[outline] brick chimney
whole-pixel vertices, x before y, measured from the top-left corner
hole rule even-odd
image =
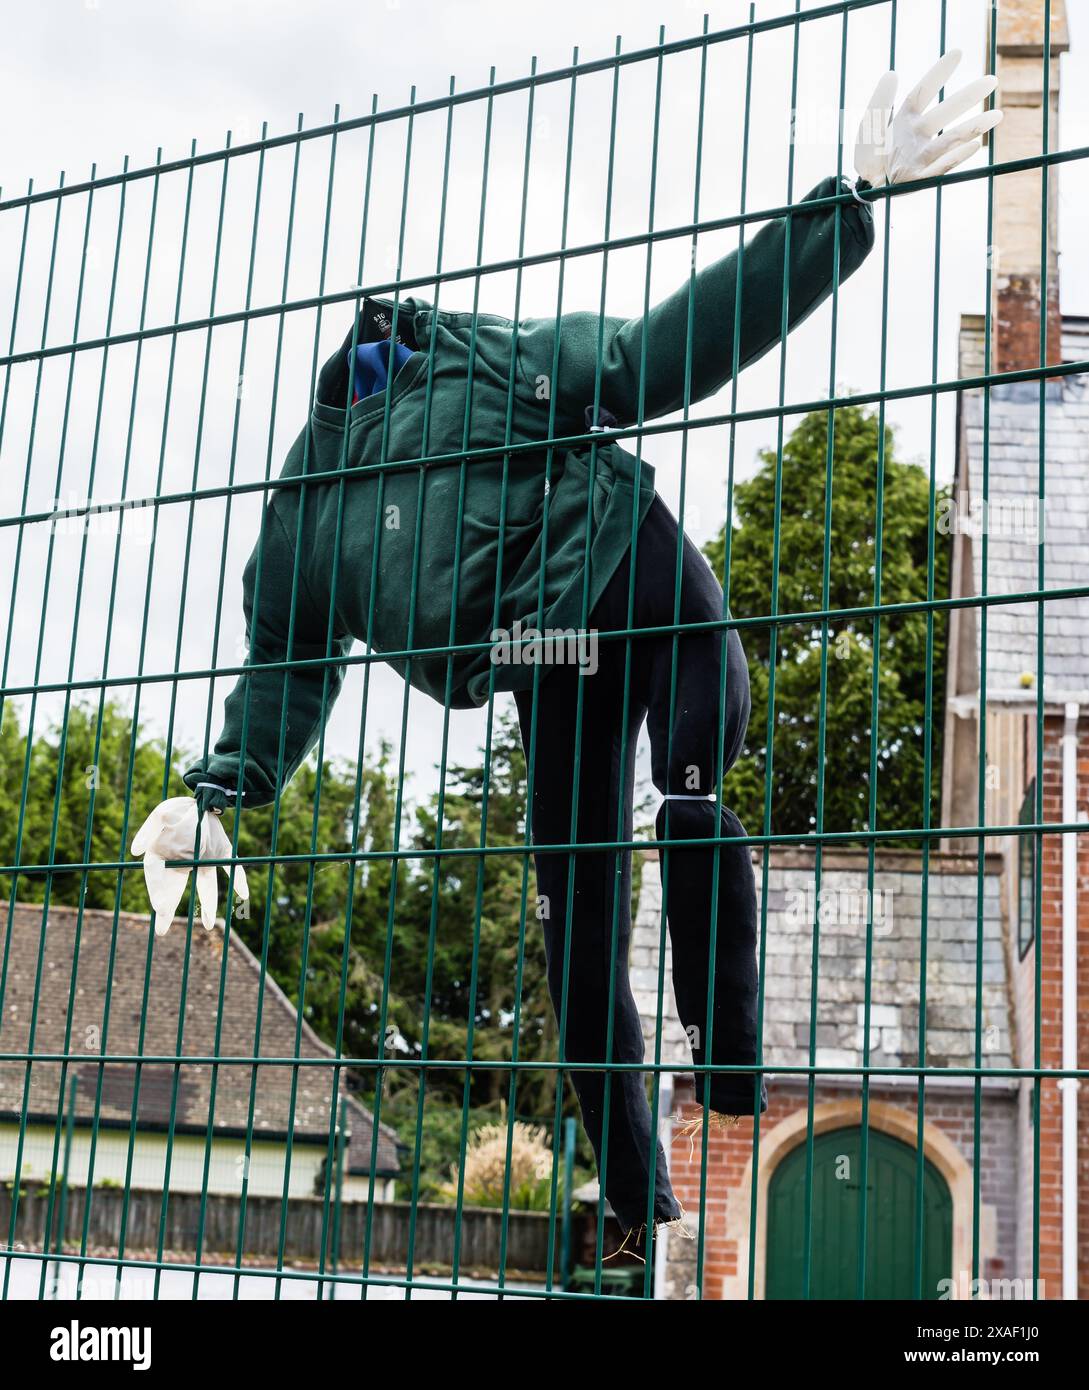
[[[1038,168],[999,177],[994,180],[994,345],[992,371],[1003,372],[1038,367],[1040,362],[1042,171]],[[997,71],[999,86],[995,100],[1005,111],[1005,120],[995,133],[995,159],[1000,163],[1038,156],[1044,151],[1044,84],[1045,0],[1000,0],[997,22]],[[1062,361],[1057,247],[1058,209],[1058,172],[1050,173],[1047,279],[1048,315],[1047,364],[1056,364]],[[1059,55],[1070,49],[1065,0],[1051,0],[1049,149],[1058,149]]]

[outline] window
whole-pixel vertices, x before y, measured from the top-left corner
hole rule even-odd
[[[1035,939],[1035,898],[1037,847],[1040,838],[1038,834],[1020,834],[1018,845],[1017,898],[1017,919],[1019,959],[1024,958]],[[1019,824],[1035,824],[1035,778],[1027,786],[1019,817]]]

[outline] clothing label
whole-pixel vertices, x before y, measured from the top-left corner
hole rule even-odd
[[[394,306],[391,302],[368,299],[364,300],[362,320],[362,343],[389,340],[393,324]],[[412,316],[403,305],[398,307],[396,342],[414,352],[418,350],[413,332]]]

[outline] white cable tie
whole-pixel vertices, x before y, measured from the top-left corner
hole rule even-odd
[[[867,199],[863,197],[858,188],[858,181],[852,182],[846,181],[848,187],[856,201],[861,205],[868,208],[873,205]]]

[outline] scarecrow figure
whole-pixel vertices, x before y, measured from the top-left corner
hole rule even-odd
[[[357,639],[382,654],[413,686],[454,709],[483,705],[492,689],[514,691],[525,750],[535,763],[531,823],[552,999],[566,1017],[562,1059],[575,1063],[642,1063],[644,1042],[628,978],[630,852],[547,848],[631,840],[636,740],[647,721],[654,783],[662,797],[655,834],[671,841],[665,900],[677,1011],[691,1038],[697,1097],[718,1125],[767,1108],[757,1055],[756,894],[742,823],[717,800],[717,778],[740,755],[750,708],[746,661],[736,629],[723,630],[723,593],[708,564],[655,493],[654,471],[605,434],[591,445],[503,448],[639,424],[703,399],[778,343],[859,268],[875,242],[869,188],[944,175],[974,153],[1002,115],[997,109],[956,124],[997,86],[988,76],[932,107],[961,55],[951,51],[922,79],[893,119],[896,74],[879,82],[856,144],[857,184],[825,178],[790,218],[768,223],[737,252],[707,267],[642,319],[604,318],[591,311],[513,322],[493,315],[439,311],[417,298],[366,302],[342,345],[321,369],[310,419],[287,457],[282,479],[352,468],[350,476],[273,490],[242,584],[250,651],[213,752],[183,774],[195,798],[165,802],[137,835],[161,932],[168,928],[188,874],[164,861],[192,856],[198,821],[214,856],[228,853],[215,813],[272,802],[314,745],[343,680],[342,659]],[[620,1070],[609,1082],[605,1192],[624,1229],[680,1218],[639,1070]],[[595,662],[543,666],[516,659],[509,635],[531,630],[581,632],[651,629],[644,637],[599,642]],[[578,1068],[570,1073],[600,1170],[605,1137],[606,1072]],[[215,891],[204,870],[199,898],[206,927],[215,920]],[[679,613],[674,611],[680,546]]]

